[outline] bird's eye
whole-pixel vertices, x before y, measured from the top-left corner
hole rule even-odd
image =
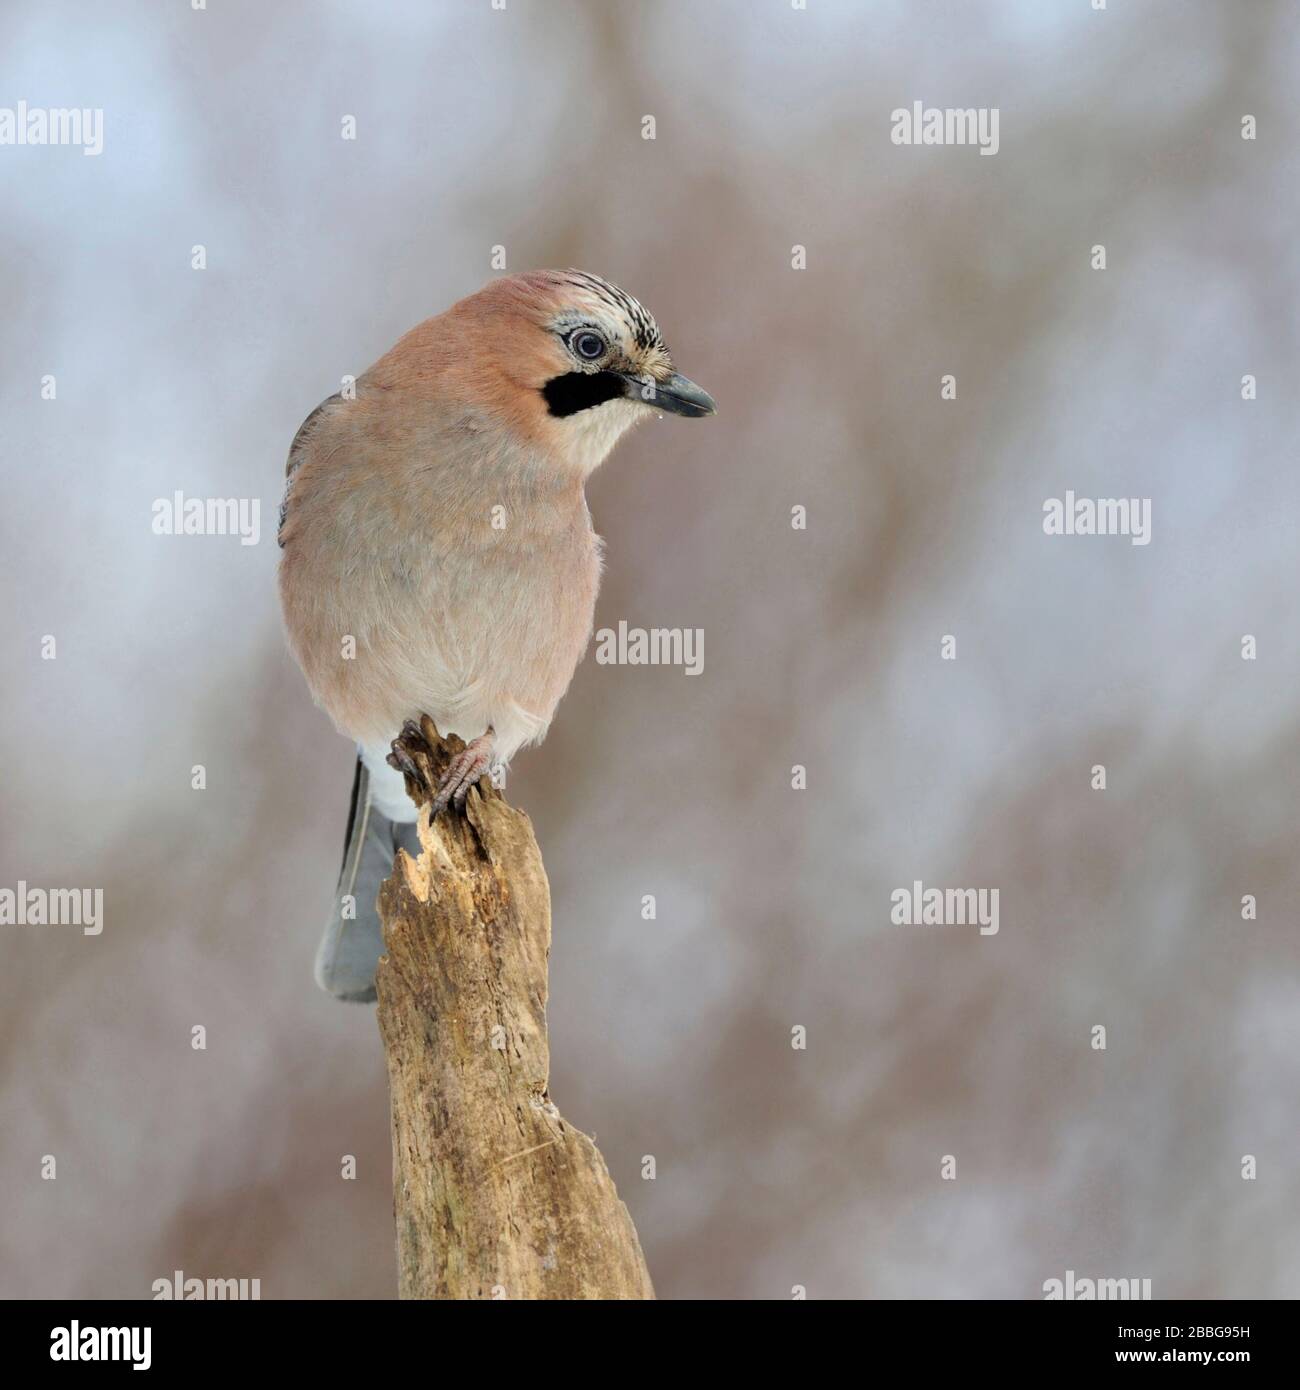
[[[577,356],[588,361],[594,361],[603,356],[606,350],[606,344],[600,335],[591,331],[580,331],[571,338],[570,345]]]

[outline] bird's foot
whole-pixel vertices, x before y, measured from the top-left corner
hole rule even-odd
[[[408,792],[412,791],[410,783],[415,782],[417,790],[428,785],[426,774],[417,758],[417,753],[423,753],[427,758],[433,746],[426,740],[419,724],[413,720],[407,720],[404,724],[400,735],[391,742],[391,750],[386,759],[388,764],[403,774],[408,781]]]
[[[488,773],[492,759],[494,735],[490,729],[486,734],[474,739],[455,756],[444,774],[431,804],[430,818],[433,819],[449,805],[454,805],[457,810],[463,809],[470,789]]]
[[[387,763],[404,774],[408,792],[417,805],[430,804],[430,820],[450,806],[463,810],[469,791],[490,770],[494,749],[494,733],[491,729],[467,745],[455,735],[442,736],[429,716],[423,715],[419,723],[409,719],[394,742]]]

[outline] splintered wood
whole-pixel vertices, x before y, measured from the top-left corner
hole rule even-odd
[[[423,849],[418,861],[401,852],[378,900],[387,950],[377,972],[378,1014],[390,1081],[399,1290],[402,1298],[643,1299],[655,1296],[634,1227],[594,1142],[565,1122],[548,1095],[549,1052],[545,1018],[550,927],[549,885],[530,821],[485,781],[469,795],[464,814],[444,811],[431,825],[428,804],[447,765],[464,746],[456,737],[443,740],[427,715],[418,729],[410,723],[395,745],[395,758],[421,811],[418,828]]]

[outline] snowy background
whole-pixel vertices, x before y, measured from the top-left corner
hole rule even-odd
[[[274,526],[288,445],[304,416],[415,323],[482,285],[502,244],[511,269],[578,265],[618,282],[655,312],[678,363],[720,402],[716,421],[651,423],[623,443],[588,488],[609,561],[596,625],[703,627],[705,672],[582,664],[545,745],[515,761],[509,795],[533,817],[553,885],[552,1092],[567,1118],[595,1135],[635,1219],[661,1297],[1037,1297],[1050,1277],[1149,1277],[1156,1297],[1300,1297],[1300,1059],[1297,342],[1299,9],[1284,0],[1022,0],[1018,3],[664,0],[399,3],[7,3],[0,104],[104,109],[104,151],[0,146],[0,438],[1,884],[103,888],[106,929],[0,926],[0,1295],[146,1296],[160,1276],[258,1277],[266,1299],[395,1295],[386,1080],[373,1009],[339,1006],[312,986],[311,959],[336,878],[353,754],[311,703],[278,628]],[[1153,542],[1044,535],[1042,504],[1065,493],[1152,498]],[[890,893],[914,882],[1000,889],[1000,932],[891,924]],[[262,542],[152,534],[152,504],[175,493],[262,499]],[[891,144],[891,111],[915,102],[1000,111],[1000,152]]]

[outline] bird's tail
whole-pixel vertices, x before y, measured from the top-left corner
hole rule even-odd
[[[375,975],[378,958],[385,951],[376,903],[379,888],[390,873],[397,848],[405,848],[413,854],[420,853],[414,823],[394,823],[371,804],[368,770],[359,756],[356,765],[344,852],[333,907],[315,958],[315,980],[321,989],[339,999],[357,1002],[373,1002],[376,998]]]

